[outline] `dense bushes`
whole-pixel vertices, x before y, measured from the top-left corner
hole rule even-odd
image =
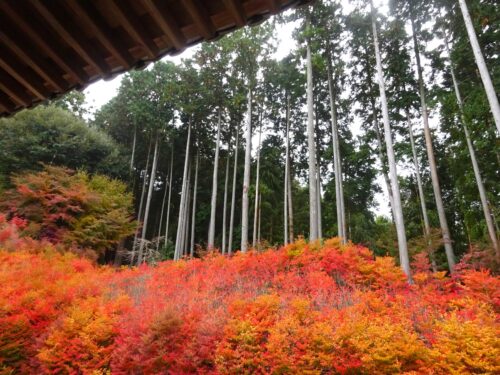
[[[84,172],[75,172],[59,167],[45,166],[43,171],[36,173],[25,173],[13,177],[14,188],[5,192],[0,199],[0,207],[16,220],[27,219],[27,224],[23,229],[23,235],[56,243],[62,243],[69,247],[95,255],[102,255],[105,251],[113,248],[121,240],[134,233],[136,225],[132,218],[132,195],[126,191],[126,184],[101,175],[90,175]]]
[[[500,305],[500,281],[485,271],[463,269],[451,278],[429,272],[424,258],[415,263],[415,285],[406,284],[404,276],[391,258],[374,258],[367,249],[350,244],[343,246],[333,239],[321,246],[310,246],[301,241],[276,251],[242,254],[227,258],[213,253],[202,259],[162,263],[156,267],[114,270],[107,267],[98,267],[72,254],[61,254],[50,244],[21,239],[15,242],[19,252],[0,251],[0,373],[20,372],[43,373],[247,373],[375,374],[398,373],[495,373],[499,371],[500,343],[496,318]],[[0,233],[11,227],[10,234],[15,237],[17,225],[3,220]],[[12,240],[4,234],[0,247]]]

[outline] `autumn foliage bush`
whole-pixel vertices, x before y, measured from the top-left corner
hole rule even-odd
[[[73,374],[385,374],[391,373],[434,374],[500,373],[500,346],[498,316],[500,309],[500,280],[487,271],[463,268],[451,277],[430,272],[428,262],[420,256],[414,263],[414,284],[410,286],[392,258],[375,258],[368,249],[351,244],[343,245],[333,238],[322,245],[299,241],[278,250],[237,254],[230,258],[214,253],[209,254],[202,259],[164,262],[155,267],[121,268],[99,267],[71,253],[60,253],[53,244],[34,241],[19,244],[19,250],[0,250],[0,373]],[[5,228],[16,225],[1,219],[0,235]],[[11,241],[4,236],[0,241],[0,249]]]

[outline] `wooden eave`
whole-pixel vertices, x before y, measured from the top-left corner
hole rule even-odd
[[[57,97],[73,89],[82,89],[91,83],[100,79],[109,79],[127,70],[140,68],[166,55],[174,55],[195,44],[215,39],[240,27],[260,23],[271,15],[291,7],[306,4],[312,0],[0,0],[0,116],[7,116],[20,110]]]

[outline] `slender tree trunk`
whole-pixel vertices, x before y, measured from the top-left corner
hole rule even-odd
[[[260,119],[259,130],[259,135],[257,153],[257,160],[256,175],[255,196],[254,217],[253,234],[253,238],[252,245],[255,249],[257,242],[257,226],[258,204],[259,191],[260,177],[260,153],[261,145],[262,123],[262,119]]]
[[[157,238],[158,240],[156,246],[156,251],[159,251],[160,242],[159,238],[160,238],[162,232],[163,220],[165,206],[166,202],[168,187],[168,174],[165,178],[165,182],[164,193],[162,201],[162,205],[160,214],[160,218],[158,227]]]
[[[132,173],[134,165],[135,157],[136,144],[137,134],[137,125],[135,125],[134,128],[134,132],[132,148],[132,152],[130,162],[130,174]]]
[[[498,258],[500,258],[500,251],[494,224],[492,214],[489,207],[486,191],[484,186],[472,141],[464,114],[464,107],[463,102],[456,77],[448,42],[448,38],[445,31],[444,35],[445,37],[445,44],[450,64],[450,70],[454,87],[456,98],[460,113],[460,117],[465,136],[468,149],[472,164],[476,182],[478,189],[489,236]]]
[[[182,242],[183,243],[182,252],[183,256],[187,256],[189,251],[190,229],[189,213],[191,197],[191,174],[192,164],[190,159],[189,164],[188,170],[187,193],[187,197],[185,206],[184,211],[184,218],[185,216],[184,222]]]
[[[322,192],[321,183],[321,171],[319,163],[319,154],[318,156],[318,163],[316,167],[317,173],[316,179],[317,187],[317,205],[318,205],[317,209],[318,215],[318,238],[321,239],[323,238],[322,231],[322,217],[321,196],[321,190]]]
[[[263,195],[259,194],[258,203],[258,226],[257,241],[257,245],[259,248],[260,251],[261,237],[261,206],[262,196]],[[272,239],[272,236],[271,237]]]
[[[387,169],[386,162],[386,158],[383,151],[383,142],[378,123],[376,111],[374,109],[373,114],[374,127],[377,140],[378,148],[378,154],[381,164],[381,169],[388,193],[389,201],[390,206],[393,220],[394,223],[396,215],[394,209],[394,200],[390,180]]]
[[[153,191],[156,176],[156,172],[159,150],[159,136],[157,131],[154,150],[153,161],[151,172],[150,181],[148,189],[148,193],[146,203],[144,217],[142,230],[141,241],[139,246],[138,261],[138,265],[142,264],[143,260],[144,243],[146,238],[147,226],[149,217],[149,213]]]
[[[237,124],[236,129],[236,136],[234,156],[234,163],[233,178],[232,185],[231,208],[230,215],[229,232],[228,245],[227,254],[231,255],[233,247],[233,240],[234,224],[235,204],[236,184],[238,160],[239,138],[239,130]]]
[[[487,96],[492,114],[496,125],[497,131],[500,135],[500,107],[497,95],[494,88],[490,75],[483,56],[474,28],[465,0],[458,0],[460,7],[463,16],[469,39],[480,74]]]
[[[174,260],[178,260],[181,258],[182,250],[182,244],[181,239],[183,232],[183,221],[185,221],[185,209],[186,193],[188,173],[188,168],[190,151],[191,129],[191,119],[188,126],[188,132],[186,144],[185,158],[184,165],[182,185],[181,195],[181,199],[179,207],[179,212],[178,223],[175,248]]]
[[[288,210],[289,224],[289,228],[290,242],[293,242],[295,238],[294,233],[294,224],[293,205],[292,186],[291,169],[290,160],[289,162],[289,169],[287,178],[288,180],[288,204],[287,206]]]
[[[411,22],[413,36],[414,50],[416,59],[417,67],[419,89],[421,104],[421,112],[424,128],[425,141],[431,174],[431,178],[436,204],[445,250],[450,271],[452,272],[455,265],[455,258],[451,242],[450,234],[447,221],[443,202],[441,192],[432,142],[432,138],[429,125],[425,90],[418,43],[416,33],[415,23],[412,15],[410,18]]]
[[[332,72],[330,56],[328,56],[328,63],[327,68],[331,116],[332,138],[333,158],[335,181],[336,203],[338,234],[338,236],[344,244],[346,239],[345,224],[345,214],[343,208],[343,186],[341,166],[338,132],[338,126],[336,108],[336,97],[333,85]]]
[[[138,226],[135,231],[132,249],[132,253],[130,263],[132,266],[134,263],[135,256],[137,245],[137,239],[139,234],[142,217],[142,210],[144,202],[145,194],[147,183],[147,179],[149,168],[150,154],[152,143],[152,139],[151,137],[148,148],[146,167],[145,168],[141,193],[137,219],[138,221]]]
[[[244,173],[243,189],[242,202],[242,216],[241,239],[241,251],[246,253],[248,244],[248,230],[249,210],[249,206],[248,193],[250,182],[250,171],[252,140],[251,138],[252,134],[252,90],[249,85],[248,96],[248,107],[246,137],[246,143]]]
[[[312,65],[310,45],[309,41],[307,41],[307,103],[308,114],[307,121],[308,149],[309,157],[308,155],[309,173],[309,205],[310,221],[309,240],[314,241],[318,239],[318,213],[316,173],[316,158],[315,135],[313,104],[313,88]]]
[[[399,184],[397,176],[397,169],[393,147],[391,130],[389,120],[388,106],[385,89],[385,85],[382,68],[382,64],[377,32],[375,10],[373,6],[373,1],[371,0],[371,11],[373,35],[373,39],[375,52],[381,103],[384,126],[385,139],[389,168],[394,205],[395,219],[401,267],[411,282],[411,274],[403,215],[400,195]]]
[[[171,203],[172,185],[173,170],[173,166],[174,152],[173,145],[172,143],[172,148],[170,164],[169,186],[168,188],[169,190],[168,194],[167,209],[166,225],[165,232],[165,249],[168,245],[168,236],[169,232],[170,216]]]
[[[227,250],[226,244],[227,236],[227,201],[228,192],[229,172],[230,159],[229,152],[229,146],[228,148],[228,155],[226,159],[226,165],[225,178],[224,189],[223,212],[223,217],[222,240],[222,254],[225,254]]]
[[[191,234],[190,253],[190,257],[193,258],[194,254],[195,241],[196,217],[196,209],[197,191],[198,181],[199,159],[199,149],[197,152],[195,168],[195,175],[193,191],[192,213],[191,224]]]
[[[211,208],[211,212],[209,226],[208,241],[207,246],[209,250],[214,248],[215,230],[215,223],[217,200],[218,174],[219,160],[220,139],[221,117],[221,110],[219,107],[218,112],[218,119],[217,130],[216,145],[214,163],[213,174],[212,187]]]
[[[412,153],[415,171],[415,175],[417,182],[418,192],[424,224],[424,234],[428,241],[431,246],[431,230],[428,215],[423,187],[423,184],[421,178],[420,169],[414,138],[411,120],[409,111],[410,110],[406,109],[406,116],[408,125],[408,129]],[[435,260],[434,254],[429,254],[429,255],[434,273],[437,271],[437,266]]]
[[[290,106],[290,99],[287,92],[286,99],[287,97],[286,118],[285,146],[285,162],[284,185],[284,222],[283,220],[284,228],[284,245],[287,245],[289,241],[288,222],[288,189],[289,177],[288,179],[289,171],[289,128]]]

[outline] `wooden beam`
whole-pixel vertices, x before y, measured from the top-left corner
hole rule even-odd
[[[131,67],[133,59],[128,50],[121,39],[115,37],[114,32],[91,2],[87,1],[71,0],[66,0],[64,3],[85,23],[91,28],[95,36],[112,55],[127,69]]]
[[[53,66],[49,65],[43,58],[42,54],[38,52],[36,48],[30,43],[29,39],[25,38],[21,33],[17,33],[15,38],[13,34],[14,29],[9,25],[4,30],[12,33],[8,36],[4,31],[0,31],[0,39],[15,55],[27,65],[31,67],[36,73],[59,91],[65,91],[68,87],[68,83],[55,71]],[[5,25],[11,24],[4,17],[0,18],[0,23]]]
[[[216,34],[215,26],[214,25],[202,2],[198,0],[184,0],[182,3],[190,15],[205,40],[209,40],[213,38]]]
[[[128,3],[122,0],[110,0],[109,5],[113,13],[129,35],[143,46],[150,59],[154,59],[158,53],[158,48],[151,38],[148,34],[144,26],[138,17],[131,8]]]
[[[279,0],[268,0],[270,9],[272,14],[276,14],[280,12],[281,10],[281,1]]]
[[[6,72],[0,68],[0,89],[5,93],[12,99],[22,106],[30,106],[32,102],[32,98],[25,92],[23,87],[16,81]]]
[[[63,17],[57,17],[55,14],[59,5],[56,3],[54,8],[49,9],[46,2],[39,0],[30,0],[33,6],[45,20],[59,35],[67,44],[68,46],[72,48],[91,66],[103,75],[108,76],[110,75],[110,68],[103,58],[99,55],[91,43],[86,40],[77,28],[77,32],[70,32],[72,31],[67,19]]]
[[[16,108],[14,104],[7,95],[0,91],[0,101],[1,105],[5,108],[5,112],[10,113],[11,113],[16,110],[14,109]]]
[[[10,5],[8,1],[0,1],[0,9],[18,26],[20,30],[54,61],[60,68],[62,70],[69,74],[75,81],[81,84],[87,82],[89,78],[85,72],[81,69],[79,65],[71,62],[65,54],[55,48],[54,49],[54,44],[48,42],[48,31],[41,28],[39,23],[32,21],[28,22],[24,16],[20,15],[18,9]]]
[[[170,11],[166,10],[163,6],[158,5],[155,0],[143,0],[143,3],[147,9],[150,15],[151,15],[162,31],[170,40],[175,48],[179,51],[184,50],[186,42],[184,35],[178,26],[175,20]]]
[[[239,0],[224,0],[224,3],[226,7],[234,19],[237,26],[242,27],[246,25],[246,17],[245,12],[241,3]]]
[[[43,83],[37,75],[33,73],[30,69],[25,67],[22,62],[15,60],[7,49],[0,46],[0,67],[13,77],[17,81],[36,96],[42,100],[50,96],[50,94],[46,87],[44,87]]]

